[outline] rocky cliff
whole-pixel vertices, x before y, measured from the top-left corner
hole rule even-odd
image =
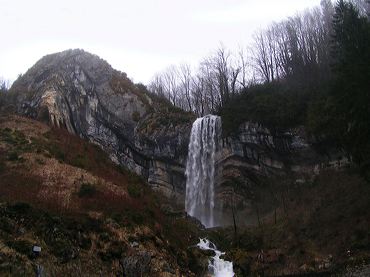
[[[259,213],[267,214],[275,208],[277,195],[288,181],[294,186],[307,184],[311,183],[322,170],[331,169],[337,170],[348,165],[350,161],[347,155],[339,149],[333,146],[323,145],[314,138],[307,135],[303,127],[294,129],[276,130],[271,130],[256,123],[244,122],[232,136],[223,139],[221,149],[218,154],[216,176],[216,194],[218,198],[215,202],[219,211],[219,223],[230,224],[232,218],[230,214],[233,206],[237,209],[242,224],[256,224],[258,206],[261,205]],[[273,183],[278,183],[278,188],[271,188]]]
[[[123,165],[144,177],[153,188],[162,192],[169,197],[173,197],[183,204],[185,189],[185,164],[191,127],[195,116],[174,107],[165,100],[149,93],[144,86],[135,84],[123,73],[113,69],[107,62],[94,55],[81,50],[68,50],[63,52],[45,56],[14,83],[10,91],[14,99],[18,113],[47,122],[57,127],[64,127],[70,132],[101,146],[117,164]],[[221,149],[218,153],[216,175],[216,201],[220,224],[230,223],[232,206],[236,206],[240,214],[255,222],[256,206],[266,194],[263,184],[279,176],[289,177],[298,183],[309,182],[322,168],[333,167],[338,168],[348,163],[346,156],[336,149],[325,148],[325,152],[318,152],[315,140],[307,136],[303,128],[274,131],[255,123],[244,122],[232,136],[223,139]],[[272,209],[264,204],[265,213]]]
[[[41,59],[12,85],[10,93],[15,99],[16,109],[18,113],[47,122],[56,127],[64,127],[70,132],[101,146],[110,156],[112,160],[129,168],[147,179],[152,186],[169,196],[176,196],[183,195],[185,183],[183,166],[186,156],[189,134],[193,118],[192,114],[183,112],[173,107],[164,100],[149,94],[144,86],[135,84],[123,73],[113,69],[108,63],[95,55],[76,49],[49,55]]]

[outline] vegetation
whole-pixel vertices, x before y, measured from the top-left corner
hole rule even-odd
[[[277,211],[277,219],[273,213],[263,217],[259,225],[252,227],[239,227],[237,240],[235,240],[232,228],[209,230],[207,234],[216,245],[226,252],[227,258],[233,261],[235,271],[242,276],[247,276],[252,273],[257,273],[272,276],[287,270],[287,264],[296,265],[288,270],[292,273],[299,271],[299,265],[307,264],[312,272],[341,271],[350,259],[352,265],[370,262],[369,242],[370,238],[368,216],[370,188],[368,184],[358,173],[356,167],[350,170],[338,171],[324,171],[314,179],[303,184],[296,184],[294,178],[281,177],[267,180],[265,185],[256,191],[255,197],[260,199],[260,206],[266,207],[274,204]],[[263,260],[257,257],[263,253]],[[329,267],[323,266],[326,261]],[[270,198],[271,191],[275,195]]]
[[[370,42],[370,24],[366,16],[362,16],[354,4],[342,0],[337,2],[333,12],[333,19],[329,29],[332,36],[324,48],[328,56],[322,57],[323,61],[317,59],[314,67],[311,63],[302,62],[299,66],[291,68],[287,74],[272,76],[271,71],[264,84],[256,84],[244,89],[224,104],[220,110],[223,120],[224,136],[229,135],[237,131],[238,126],[245,121],[251,121],[258,122],[273,129],[280,128],[284,129],[303,125],[312,134],[324,141],[343,147],[363,169],[365,175],[370,166],[370,126],[369,128],[370,109],[368,104],[370,100],[370,68],[369,64]],[[327,71],[325,77],[316,78],[312,70]],[[296,53],[297,59],[307,56],[303,50]],[[300,44],[308,43],[304,39]],[[331,67],[326,63],[331,60]]]
[[[370,23],[366,17],[360,16],[359,11],[350,3],[343,1],[339,1],[336,6],[333,24],[334,34],[332,46],[334,66],[333,65],[334,78],[330,92],[326,99],[326,109],[323,111],[329,114],[332,121],[328,129],[324,131],[340,142],[353,156],[356,161],[366,170],[370,170],[370,126],[369,122],[370,114],[370,81]]]
[[[196,242],[198,229],[193,223],[182,218],[168,216],[161,210],[161,205],[168,205],[168,200],[152,191],[140,177],[124,168],[115,166],[106,154],[98,147],[70,134],[66,130],[52,129],[36,121],[12,115],[0,118],[0,247],[9,254],[1,256],[0,276],[7,273],[33,275],[32,263],[38,259],[32,253],[32,246],[36,244],[42,247],[41,259],[46,271],[53,272],[59,276],[67,276],[75,273],[75,264],[80,264],[92,275],[99,271],[104,271],[104,275],[123,274],[118,262],[138,251],[131,243],[143,245],[145,249],[151,249],[172,268],[181,263],[184,273],[189,267],[189,260],[187,256],[187,246]],[[10,153],[17,153],[17,159],[9,159]],[[82,165],[75,160],[87,156]],[[172,248],[177,243],[179,248]]]
[[[301,185],[293,178],[267,180],[257,189],[252,201],[267,207],[273,207],[274,214],[260,218],[257,206],[258,226],[249,228],[219,229],[209,230],[201,234],[210,237],[234,262],[236,272],[241,276],[252,274],[263,275],[282,274],[288,265],[303,265],[310,271],[338,270],[332,264],[340,265],[350,259],[353,263],[369,262],[370,240],[368,210],[370,167],[370,21],[352,2],[339,0],[334,7],[329,0],[323,0],[320,7],[275,24],[255,35],[252,56],[247,58],[241,50],[238,60],[222,47],[202,62],[197,73],[193,75],[189,66],[174,67],[156,77],[150,87],[152,94],[142,85],[134,85],[125,74],[115,73],[110,84],[116,93],[134,93],[146,107],[146,115],[142,117],[139,112],[132,112],[132,120],[138,122],[138,131],[150,135],[162,129],[178,132],[180,126],[189,125],[196,115],[200,116],[213,112],[222,115],[224,136],[235,135],[240,124],[247,121],[257,122],[273,130],[286,129],[303,125],[320,142],[328,142],[343,147],[358,165],[341,172],[324,172]],[[91,272],[97,272],[103,268],[106,274],[114,266],[118,276],[120,261],[134,252],[139,243],[156,250],[161,260],[169,260],[198,274],[203,270],[199,262],[202,256],[190,247],[195,244],[200,232],[196,224],[165,211],[166,201],[163,197],[152,192],[140,177],[114,165],[100,148],[69,134],[66,130],[34,127],[32,120],[27,122],[27,128],[21,128],[22,118],[7,117],[0,120],[0,185],[0,247],[6,247],[7,255],[0,257],[9,265],[0,267],[0,275],[16,270],[17,266],[30,267],[22,271],[25,276],[34,260],[30,250],[35,242],[45,248],[46,258],[67,265],[88,260],[97,265]],[[7,105],[6,86],[0,84],[0,110]],[[240,189],[242,181],[237,178],[223,184],[231,190]],[[248,80],[247,59],[253,67]],[[233,197],[229,202],[234,211],[235,207]],[[59,271],[56,276],[69,275]],[[261,249],[269,249],[270,253],[263,253]]]
[[[181,131],[182,126],[191,125],[193,120],[195,119],[195,115],[191,112],[187,112],[176,106],[172,105],[170,101],[164,97],[148,92],[148,94],[153,101],[152,105],[154,110],[155,111],[146,116],[146,118],[139,123],[138,127],[138,131],[149,136],[159,130],[166,130],[170,132],[176,132],[180,129]]]
[[[302,88],[319,86],[330,77],[330,45],[332,26],[331,22],[334,10],[331,0],[322,0],[320,7],[316,7],[301,14],[292,16],[285,20],[273,24],[266,29],[255,33],[252,44],[239,49],[238,53],[232,53],[222,46],[217,49],[213,54],[203,59],[195,71],[188,65],[172,66],[155,77],[149,87],[152,92],[165,97],[173,104],[185,110],[192,111],[199,116],[211,113],[215,113],[226,104],[229,100],[242,91],[257,84],[281,82],[290,82],[289,88],[293,83],[298,94]]]
[[[253,121],[274,129],[283,129],[304,125],[310,133],[323,141],[343,147],[363,169],[365,173],[370,167],[370,126],[369,122],[370,72],[369,63],[370,43],[368,6],[362,1],[351,1],[339,0],[334,4],[328,0],[323,0],[320,6],[271,25],[267,29],[257,32],[254,36],[254,40],[248,51],[241,50],[234,55],[222,47],[201,62],[198,69],[194,74],[189,65],[173,66],[156,76],[149,87],[152,92],[167,99],[174,105],[200,116],[210,113],[217,113],[222,116],[224,137],[235,133],[242,122]]]
[[[97,190],[95,186],[89,183],[83,183],[80,188],[78,195],[80,198],[85,197],[90,197],[97,193]]]
[[[306,116],[304,112],[307,108],[307,99],[310,93],[306,91],[300,91],[290,88],[279,82],[275,82],[252,86],[229,100],[223,107],[219,113],[222,117],[223,131],[223,136],[227,136],[236,132],[241,124],[246,121],[257,122],[272,129],[280,129],[293,127],[303,125],[306,120]]]

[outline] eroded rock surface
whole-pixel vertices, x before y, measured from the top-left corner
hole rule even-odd
[[[10,91],[18,113],[47,122],[56,127],[64,127],[70,132],[101,146],[117,164],[121,164],[144,177],[152,188],[159,191],[183,204],[186,184],[185,169],[191,126],[195,118],[194,114],[183,112],[148,92],[144,86],[133,84],[126,74],[113,69],[107,62],[82,50],[68,50],[63,52],[45,56],[15,82]],[[315,149],[315,140],[307,136],[303,128],[284,130],[270,130],[256,123],[245,122],[232,137],[224,138],[218,152],[215,181],[217,212],[230,220],[232,217],[226,212],[233,205],[239,210],[243,211],[248,218],[255,213],[256,191],[261,185],[261,179],[276,176],[288,176],[296,179],[297,184],[303,184],[322,169],[329,167],[339,168],[349,162],[346,156],[336,149],[324,148],[325,152],[320,152]],[[221,218],[219,223],[225,223]]]
[[[99,145],[104,149],[117,164],[122,164],[147,179],[152,186],[170,196],[176,196],[183,195],[185,184],[183,164],[185,160],[189,134],[193,115],[176,110],[162,99],[158,99],[147,92],[144,86],[133,84],[126,74],[113,69],[107,62],[94,55],[81,50],[68,50],[63,52],[45,56],[15,82],[10,91],[15,99],[17,112],[30,117],[49,122],[55,127],[65,127],[68,131]]]

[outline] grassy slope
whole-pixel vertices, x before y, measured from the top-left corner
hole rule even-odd
[[[159,272],[168,266],[179,276],[181,271],[188,277],[189,257],[188,245],[195,242],[197,228],[181,218],[171,218],[162,211],[161,206],[165,201],[161,196],[153,193],[139,177],[111,163],[106,154],[97,147],[69,134],[63,130],[51,129],[37,121],[15,116],[0,117],[0,275],[16,275],[26,271],[29,275],[36,263],[42,264],[47,270],[59,276],[71,274],[77,270],[92,276],[101,272],[106,276],[120,272],[119,260],[140,250],[153,252],[152,264]],[[42,245],[42,256],[35,260],[30,253],[30,247],[34,244]],[[130,246],[131,241],[140,242],[137,249]]]

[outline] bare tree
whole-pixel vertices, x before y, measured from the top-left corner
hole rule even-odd
[[[204,113],[211,113],[215,111],[217,106],[219,106],[221,101],[218,90],[217,84],[216,73],[215,75],[213,64],[211,60],[207,58],[207,59],[202,60],[204,61],[200,64],[198,75],[199,74],[198,78],[202,80],[202,85],[204,92],[205,106]]]
[[[149,85],[149,90],[153,93],[157,94],[157,95],[162,97],[166,97],[165,91],[164,84],[163,76],[160,74],[156,74],[154,78]]]
[[[249,47],[240,48],[238,53],[234,55],[222,45],[209,56],[202,60],[197,70],[193,73],[189,65],[171,66],[161,73],[156,75],[149,87],[152,92],[165,97],[173,104],[185,110],[192,111],[199,116],[215,112],[226,103],[228,99],[249,85],[261,82],[271,82],[283,79],[293,84],[309,83],[315,85],[318,81],[330,78],[330,45],[332,30],[332,18],[334,10],[332,2],[328,0],[322,0],[320,6],[306,11],[278,23],[274,23],[264,30],[259,31],[254,35],[253,42]],[[352,0],[365,10],[370,6],[365,0]]]
[[[262,80],[266,82],[271,82],[274,78],[272,68],[274,68],[271,57],[272,54],[269,48],[271,45],[269,42],[270,36],[264,31],[260,31],[254,35],[253,40],[254,41],[251,50],[254,68],[259,74]]]
[[[178,75],[178,71],[176,67],[172,65],[173,66],[168,67],[166,71],[165,71],[163,75],[164,83],[165,93],[170,101],[173,105],[178,106],[179,104],[179,98],[178,81],[177,77]]]
[[[2,78],[0,78],[0,92],[5,92],[9,89],[10,85],[10,81]]]
[[[326,76],[329,70],[329,65],[330,49],[329,45],[331,36],[331,21],[333,13],[333,7],[330,0],[323,0],[320,7],[313,8],[301,14],[291,17],[286,20],[279,23],[275,23],[265,30],[257,32],[254,36],[254,41],[252,47],[252,59],[254,67],[263,82],[271,82],[278,79],[293,76],[295,80],[315,81],[319,76]],[[308,79],[307,76],[313,76]]]
[[[247,56],[245,52],[245,48],[241,47],[239,47],[238,55],[238,59],[240,71],[239,78],[238,82],[240,86],[244,89],[247,87],[248,83],[248,70],[249,64],[247,61]]]
[[[369,17],[370,15],[370,1],[368,0],[351,0],[351,1],[358,10],[361,16],[365,16]]]
[[[199,116],[204,116],[207,112],[207,106],[205,92],[205,80],[201,77],[203,76],[196,75],[192,80],[192,86],[193,106],[194,110],[193,111]]]
[[[192,89],[193,79],[190,65],[188,64],[183,64],[181,65],[180,66],[179,72],[180,90],[182,95],[186,100],[187,105],[186,110],[191,111],[193,111],[192,98]]]

